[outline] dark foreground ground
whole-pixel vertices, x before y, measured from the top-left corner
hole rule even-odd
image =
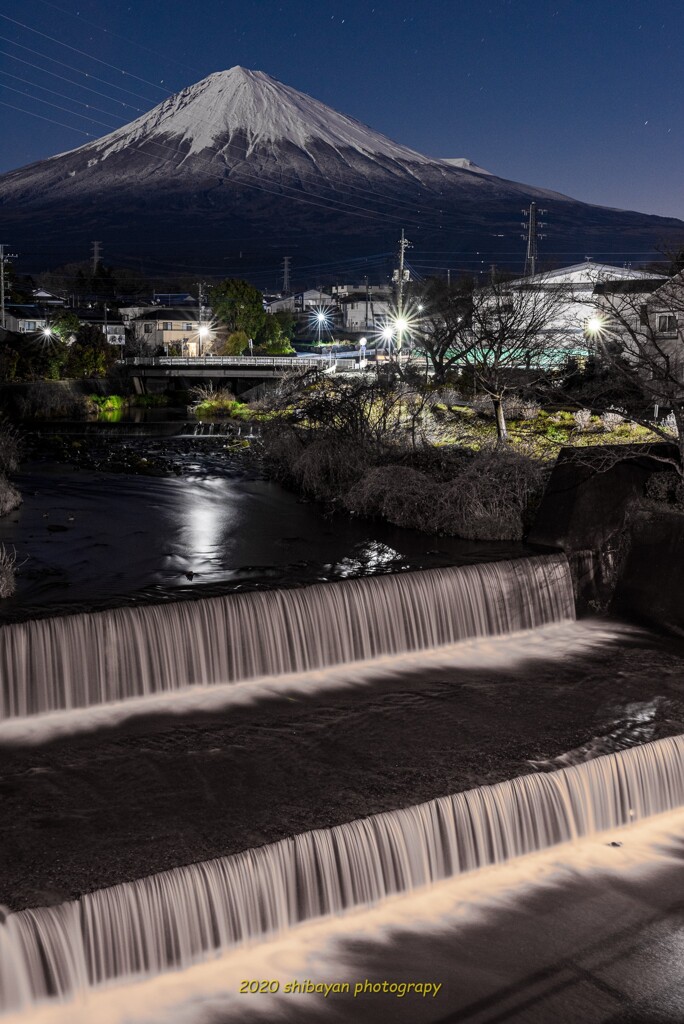
[[[326,826],[529,772],[529,761],[543,761],[588,744],[601,753],[684,731],[684,641],[641,635],[578,658],[507,672],[444,671],[431,680],[408,675],[367,688],[261,702],[211,715],[139,719],[124,726],[28,749],[0,748],[0,902],[14,909],[62,901],[87,891],[183,864],[243,850],[312,828]]]

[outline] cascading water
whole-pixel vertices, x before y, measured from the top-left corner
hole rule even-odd
[[[50,997],[66,998],[81,989],[132,976],[151,976],[175,967],[184,967],[232,946],[278,933],[304,921],[376,903],[385,897],[609,829],[631,824],[684,804],[684,737],[673,737],[551,773],[531,775],[322,830],[313,831],[237,855],[176,869],[85,895],[80,901],[8,915],[0,927],[0,1012],[25,1007]]]
[[[509,633],[575,617],[569,565],[562,554],[315,584],[301,589],[236,594],[176,604],[129,608],[14,624],[0,628],[0,720],[48,711],[84,707],[198,685],[234,682],[270,675],[307,671],[398,653],[430,649],[468,638]]]

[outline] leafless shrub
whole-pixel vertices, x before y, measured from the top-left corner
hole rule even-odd
[[[474,456],[450,482],[438,482],[416,469],[399,465],[386,465],[369,469],[345,497],[345,506],[358,514],[385,518],[396,525],[418,529],[428,533],[456,535],[469,539],[490,540],[512,540],[521,538],[529,511],[541,494],[545,473],[540,463],[515,453],[494,449]]]
[[[504,408],[507,417],[514,419],[523,419],[530,420],[536,418],[541,409],[540,404],[532,400],[513,395],[508,397],[504,401]]]
[[[430,399],[430,407],[441,404],[448,408],[463,404],[465,400],[459,392],[452,388],[446,386],[432,392]]]
[[[496,540],[520,539],[524,533],[526,521],[532,508],[540,497],[547,472],[540,462],[506,449],[494,448],[477,454],[447,488],[443,505],[443,532],[454,533],[467,539]]]
[[[21,503],[22,499],[19,492],[7,478],[3,473],[0,473],[0,516],[7,514],[17,508]]]
[[[17,560],[16,551],[11,552],[6,548],[4,544],[0,544],[0,599],[8,598],[14,594],[16,587],[16,564]]]
[[[677,438],[679,437],[679,431],[675,416],[673,412],[670,412],[669,415],[662,420],[661,427],[668,433]]]
[[[589,429],[591,423],[592,415],[590,409],[583,408],[573,412],[573,417],[575,424],[577,430],[583,432]]]
[[[624,422],[624,410],[620,409],[612,408],[602,414],[601,419],[602,424],[605,431],[609,432],[614,430]]]
[[[21,440],[18,432],[9,421],[0,419],[0,472],[14,472],[18,470],[21,450]]]
[[[290,469],[295,481],[304,493],[318,500],[333,500],[342,498],[361,476],[368,463],[359,447],[334,435],[323,434],[302,448],[298,457]]]
[[[371,517],[381,517],[398,526],[420,529],[426,532],[438,532],[440,525],[440,487],[424,474],[414,468],[398,465],[386,465],[372,468],[352,487],[344,499],[346,508],[358,514]]]
[[[488,418],[494,418],[495,414],[491,398],[487,395],[480,394],[473,396],[469,403],[474,410],[481,415]]]
[[[228,387],[222,387],[214,388],[213,383],[201,384],[192,386],[189,390],[194,402],[198,404],[205,402],[226,402],[235,401],[235,396]]]
[[[684,486],[678,474],[671,469],[654,473],[650,476],[644,488],[644,495],[646,499],[646,504],[662,508],[663,506],[681,511],[684,507]]]
[[[14,399],[14,406],[18,415],[23,419],[84,418],[90,413],[92,404],[86,395],[76,392],[66,384],[42,382],[29,385],[23,394],[18,394]]]

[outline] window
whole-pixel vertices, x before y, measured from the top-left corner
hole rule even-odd
[[[150,323],[145,323],[144,326],[144,333],[147,334],[152,333],[153,327],[154,326]]]
[[[36,321],[24,321],[24,331],[29,332],[36,330]]]
[[[194,329],[192,323],[184,323],[183,328],[184,331],[186,331],[190,332]]]
[[[668,314],[659,314],[657,317],[657,332],[665,334],[677,334],[677,320],[676,316]]]
[[[165,331],[169,331],[173,329],[173,326],[172,322],[163,322],[162,325],[162,329]]]

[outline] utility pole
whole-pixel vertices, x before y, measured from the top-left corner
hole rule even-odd
[[[203,302],[204,296],[203,292],[204,284],[203,282],[198,282],[198,353],[201,357],[203,354],[203,342],[204,338],[203,331],[203,313],[204,309]]]
[[[525,219],[522,225],[526,229],[526,233],[520,237],[526,238],[527,245],[525,261],[524,276],[534,276],[536,272],[536,267],[538,256],[538,241],[545,236],[538,230],[546,225],[537,219],[538,213],[544,215],[547,211],[537,209],[536,203],[532,202],[527,210],[522,211]]]
[[[16,258],[16,254],[10,253],[5,253],[5,244],[0,244],[0,326],[4,329],[6,326],[6,311],[5,307],[6,303],[5,280],[5,267],[10,259]]]
[[[288,295],[290,291],[290,269],[291,257],[285,256],[283,259],[283,294]]]
[[[397,299],[396,303],[397,311],[396,322],[397,352],[400,356],[403,342],[404,322],[404,283],[408,278],[408,273],[405,269],[405,250],[410,247],[411,243],[406,239],[404,229],[402,228],[399,244],[399,263],[398,270],[394,272],[393,278],[397,285]]]
[[[92,241],[92,270],[94,276],[101,261],[101,249],[102,243],[99,241]]]

